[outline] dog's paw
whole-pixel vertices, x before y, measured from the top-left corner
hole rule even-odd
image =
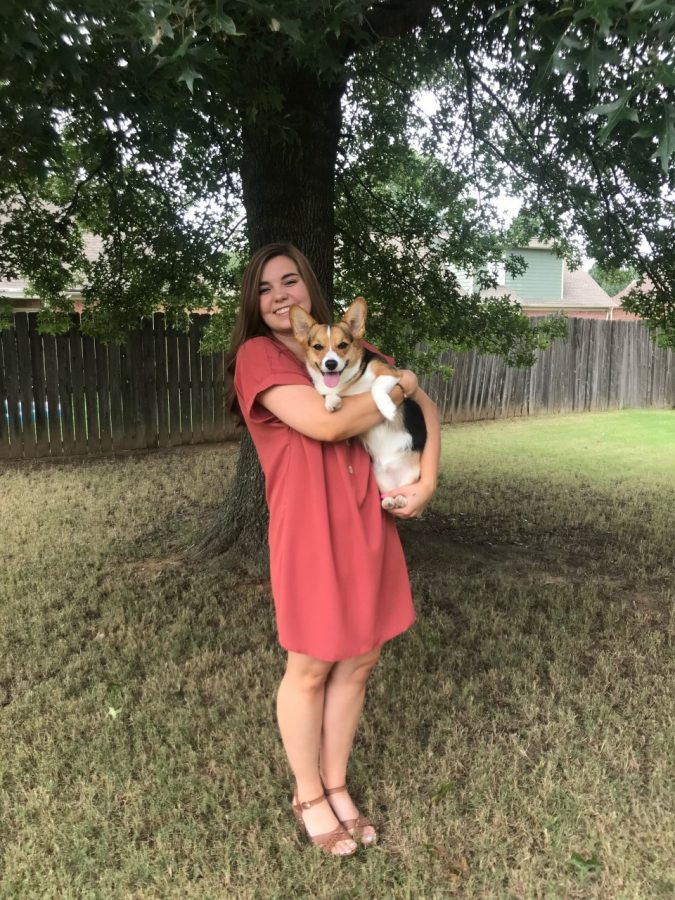
[[[339,410],[342,406],[342,401],[341,397],[337,394],[330,394],[325,396],[325,407],[329,412],[333,412]]]
[[[381,502],[382,508],[388,511],[394,509],[400,509],[407,506],[407,498],[403,495],[397,495],[393,497],[392,496],[384,497]]]

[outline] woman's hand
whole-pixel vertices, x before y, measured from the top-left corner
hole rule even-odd
[[[391,515],[400,518],[420,518],[431,498],[435,490],[435,485],[423,481],[419,481],[412,484],[403,486],[394,490],[381,493],[382,498],[390,496],[398,496],[402,495],[406,497],[407,503],[405,507],[396,509],[388,510]]]
[[[406,396],[412,399],[418,387],[418,379],[414,372],[410,370],[401,370],[401,375],[398,383]]]

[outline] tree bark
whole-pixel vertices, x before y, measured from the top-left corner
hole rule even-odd
[[[332,303],[335,227],[334,220],[335,172],[341,125],[341,100],[345,87],[344,82],[321,83],[314,73],[294,70],[279,72],[277,83],[285,98],[283,114],[244,124],[242,131],[243,155],[241,173],[250,248],[252,252],[268,242],[285,241],[295,244],[310,260],[328,299]]]
[[[328,300],[332,303],[335,225],[334,220],[335,171],[341,124],[341,98],[345,87],[343,83],[323,84],[312,73],[280,72],[277,84],[285,98],[282,114],[246,124],[242,129],[243,155],[241,174],[251,252],[269,242],[288,241],[298,246],[311,262]],[[224,555],[225,564],[244,567],[260,574],[267,571],[269,563],[267,539],[268,513],[264,493],[264,478],[250,435],[246,432],[242,440],[237,468],[222,507],[195,550],[198,559]]]
[[[254,573],[262,573],[267,571],[269,564],[267,533],[269,519],[265,496],[264,476],[250,435],[246,430],[241,439],[240,450],[235,473],[224,502],[195,549],[194,555],[195,559],[209,559],[215,556],[224,556],[224,563],[233,567],[242,567]]]

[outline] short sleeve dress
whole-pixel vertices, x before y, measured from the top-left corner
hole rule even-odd
[[[394,519],[383,511],[369,456],[358,438],[337,442],[321,442],[302,435],[279,420],[257,401],[260,394],[275,385],[313,385],[305,367],[290,350],[270,337],[249,338],[238,350],[235,371],[235,387],[243,417],[253,440],[265,477],[267,502],[270,510],[269,535],[271,581],[279,641],[283,648],[330,662],[361,655],[408,629],[415,619],[407,569]]]

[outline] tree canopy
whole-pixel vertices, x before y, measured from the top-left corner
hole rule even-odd
[[[614,296],[625,288],[630,284],[637,279],[637,272],[633,269],[611,268],[606,270],[595,263],[589,271],[589,273],[594,279],[610,296]]]
[[[523,198],[525,215],[569,254],[577,236],[603,266],[632,266],[655,286],[641,311],[675,343],[675,268],[671,247],[675,137],[673,42],[675,26],[672,3],[574,0],[567,3],[326,0],[122,0],[114,5],[103,0],[8,0],[0,12],[0,275],[27,274],[44,303],[41,327],[58,331],[72,304],[67,288],[84,283],[83,329],[103,337],[117,337],[160,305],[177,325],[189,310],[217,302],[225,312],[212,337],[227,331],[236,277],[247,249],[270,240],[291,239],[307,252],[338,308],[362,292],[373,311],[369,335],[404,361],[417,340],[426,341],[432,357],[444,346],[475,346],[527,364],[537,346],[559,330],[555,323],[532,328],[509,300],[484,300],[460,292],[452,271],[472,269],[487,286],[509,240],[494,203],[501,190]],[[82,235],[88,231],[102,236],[104,252],[94,262],[83,255]]]

